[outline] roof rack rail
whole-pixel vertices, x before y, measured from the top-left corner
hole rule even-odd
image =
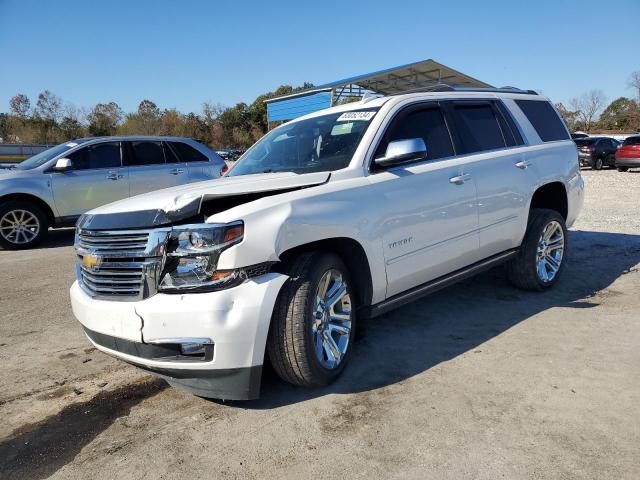
[[[515,87],[507,86],[499,88],[479,88],[457,87],[441,83],[430,86],[411,89],[395,93],[388,96],[393,96],[414,93],[443,92],[475,92],[498,93],[512,93],[516,94],[539,95],[535,90],[522,90]]]

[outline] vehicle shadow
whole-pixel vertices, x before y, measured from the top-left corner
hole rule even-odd
[[[570,251],[562,280],[553,289],[544,293],[524,292],[509,285],[501,267],[460,283],[378,318],[361,321],[358,326],[359,332],[349,364],[338,381],[328,387],[310,390],[291,386],[280,380],[267,368],[263,379],[261,399],[249,402],[224,402],[237,408],[270,409],[333,393],[344,394],[363,392],[387,386],[405,380],[477,347],[521,322],[540,312],[553,307],[576,308],[592,308],[598,305],[594,294],[606,288],[640,262],[640,235],[578,231],[571,231],[569,235]]]
[[[75,228],[71,227],[72,228],[66,228],[50,230],[49,231],[46,238],[43,241],[37,248],[40,249],[55,248],[68,246],[72,246],[74,242]]]

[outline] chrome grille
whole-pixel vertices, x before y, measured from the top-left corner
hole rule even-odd
[[[77,232],[75,246],[78,256],[76,271],[79,283],[85,292],[94,298],[113,300],[140,300],[155,294],[162,269],[166,243],[169,229],[143,231],[93,231],[81,230]]]

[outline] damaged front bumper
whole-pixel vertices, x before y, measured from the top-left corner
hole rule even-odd
[[[237,400],[255,399],[259,396],[260,378],[269,326],[277,295],[288,276],[273,272],[247,281],[235,287],[210,293],[176,294],[157,294],[147,299],[136,302],[122,302],[94,299],[87,295],[76,282],[70,292],[73,311],[92,343],[100,350],[163,378],[173,385],[204,397]]]

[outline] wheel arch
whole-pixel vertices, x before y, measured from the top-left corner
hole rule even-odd
[[[44,212],[46,216],[50,226],[54,226],[56,219],[53,210],[49,204],[45,201],[37,196],[31,194],[21,193],[10,193],[0,197],[0,204],[3,204],[9,201],[24,201],[32,203],[38,207]]]
[[[357,308],[371,305],[373,294],[373,285],[371,269],[368,257],[364,248],[358,241],[348,237],[335,237],[315,241],[295,246],[286,250],[279,254],[280,264],[285,263],[302,253],[310,251],[325,251],[334,253],[338,255],[344,263],[348,269],[356,290],[356,301]],[[278,266],[274,267],[277,271]]]
[[[561,181],[555,181],[539,186],[534,192],[530,204],[530,211],[535,208],[542,208],[554,210],[560,213],[566,222],[568,214],[568,196],[566,187]]]

